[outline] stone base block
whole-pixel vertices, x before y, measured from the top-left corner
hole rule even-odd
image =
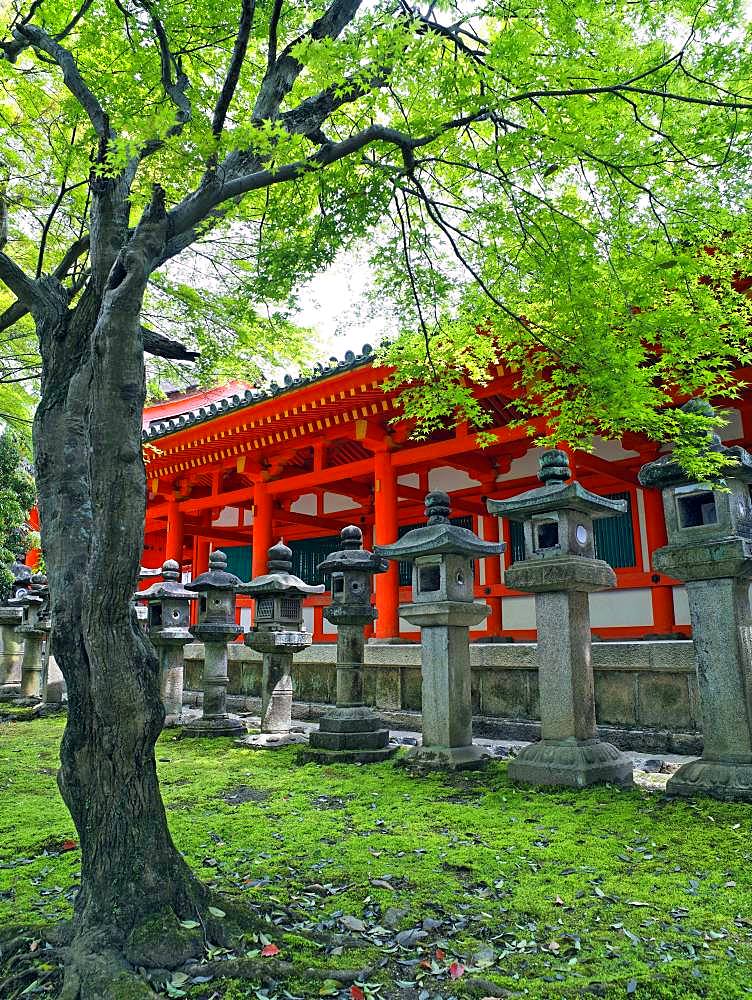
[[[184,725],[181,730],[181,736],[186,737],[238,737],[247,733],[246,726],[239,718],[232,716],[217,718],[201,718],[192,720]]]
[[[12,701],[20,696],[21,688],[20,683],[13,683],[9,684],[0,685],[0,702]]]
[[[320,731],[335,734],[363,734],[377,731],[383,728],[381,721],[371,708],[366,706],[327,709],[320,718]]]
[[[357,763],[364,764],[381,762],[390,758],[397,752],[398,747],[386,745],[375,749],[337,749],[331,750],[319,748],[304,750],[299,756],[300,763],[316,762],[321,764],[344,763]]]
[[[385,729],[379,729],[368,732],[351,733],[331,732],[321,730],[311,732],[309,740],[311,747],[318,749],[337,750],[380,749],[388,745],[389,739],[389,731]]]
[[[705,795],[725,801],[734,801],[752,803],[752,761],[743,762],[718,759],[708,759],[704,757],[684,764],[669,779],[666,786],[666,793],[673,796],[690,797]]]
[[[544,740],[526,747],[521,752],[509,765],[508,772],[511,781],[532,785],[582,788],[597,784],[611,783],[626,787],[632,786],[632,762],[613,745],[595,739],[590,741]]]
[[[244,748],[273,750],[292,745],[298,745],[307,743],[307,736],[303,733],[290,731],[285,733],[257,733],[251,734],[240,740],[235,741],[236,745]]]
[[[412,748],[400,759],[399,763],[405,766],[419,768],[423,770],[472,770],[484,768],[491,759],[490,751],[484,747],[473,744],[459,747],[429,746],[419,746]]]

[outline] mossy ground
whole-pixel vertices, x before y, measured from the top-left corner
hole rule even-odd
[[[374,967],[365,996],[419,1000],[485,994],[480,980],[533,1000],[598,996],[661,1000],[699,997],[719,1000],[752,995],[752,808],[708,800],[670,801],[656,793],[605,788],[583,792],[521,790],[510,785],[502,762],[477,775],[413,777],[390,762],[372,766],[296,764],[295,750],[247,751],[226,740],[179,740],[169,731],[158,741],[157,757],[170,826],[178,847],[202,878],[220,891],[240,892],[250,901],[295,912],[294,927],[354,934],[357,946],[328,954],[290,929],[290,920],[271,916],[267,939],[280,947],[279,958],[318,968]],[[70,915],[80,861],[74,828],[55,786],[55,769],[63,719],[23,722],[0,727],[0,925],[49,923]],[[296,977],[278,986],[214,980],[206,985],[177,982],[171,994],[232,1000],[259,997],[350,995],[350,989]],[[450,978],[451,962],[465,967],[458,979]],[[247,945],[256,953],[265,941]],[[422,935],[394,935],[413,929]]]

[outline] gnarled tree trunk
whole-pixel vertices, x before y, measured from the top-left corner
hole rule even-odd
[[[75,904],[74,933],[63,996],[101,999],[122,995],[123,977],[133,965],[173,964],[195,953],[202,943],[179,927],[179,920],[195,916],[209,894],[192,874],[171,840],[157,780],[154,747],[165,716],[159,694],[157,658],[130,611],[129,600],[136,586],[143,541],[145,477],[141,451],[141,425],[145,386],[140,310],[155,237],[159,236],[160,220],[147,226],[117,259],[102,290],[88,289],[75,311],[51,309],[37,319],[44,366],[42,392],[34,429],[41,524],[50,582],[52,618],[52,650],[66,680],[69,698],[68,721],[61,749],[60,788],[80,836],[83,881]]]

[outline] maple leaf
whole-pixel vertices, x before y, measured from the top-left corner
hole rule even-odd
[[[351,1000],[365,1000],[366,995],[362,988],[356,985],[352,985],[349,992],[350,994]]]
[[[270,957],[279,954],[280,950],[278,946],[274,944],[268,944],[263,946],[261,950],[261,957]]]
[[[461,978],[465,971],[465,967],[460,963],[454,960],[449,967],[449,973],[451,978],[455,980]]]

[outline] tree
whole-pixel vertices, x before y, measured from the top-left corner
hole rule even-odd
[[[221,299],[283,302],[300,282],[373,230],[381,290],[405,310],[405,328],[389,350],[407,387],[405,403],[423,428],[457,407],[480,420],[462,380],[504,353],[519,372],[531,414],[547,412],[551,434],[577,440],[594,429],[687,433],[681,417],[662,408],[677,393],[724,387],[735,357],[749,360],[747,299],[731,293],[731,280],[746,263],[750,93],[749,18],[741,0],[610,0],[548,0],[530,7],[504,2],[410,4],[407,0],[208,1],[171,4],[163,0],[84,0],[74,12],[59,0],[28,0],[5,27],[1,107],[5,164],[0,276],[9,297],[0,328],[26,333],[32,320],[42,360],[41,399],[33,426],[39,503],[50,586],[54,653],[68,683],[69,716],[61,751],[60,788],[81,837],[82,869],[64,996],[118,997],[133,964],[150,964],[149,928],[166,929],[205,911],[209,897],[171,842],[156,779],[154,745],[162,724],[155,656],[128,611],[141,553],[145,495],[140,429],[145,380],[144,353],[188,355],[143,320],[145,314],[179,317],[185,258],[230,276],[230,291],[208,282],[202,293],[207,316],[215,316]]]

